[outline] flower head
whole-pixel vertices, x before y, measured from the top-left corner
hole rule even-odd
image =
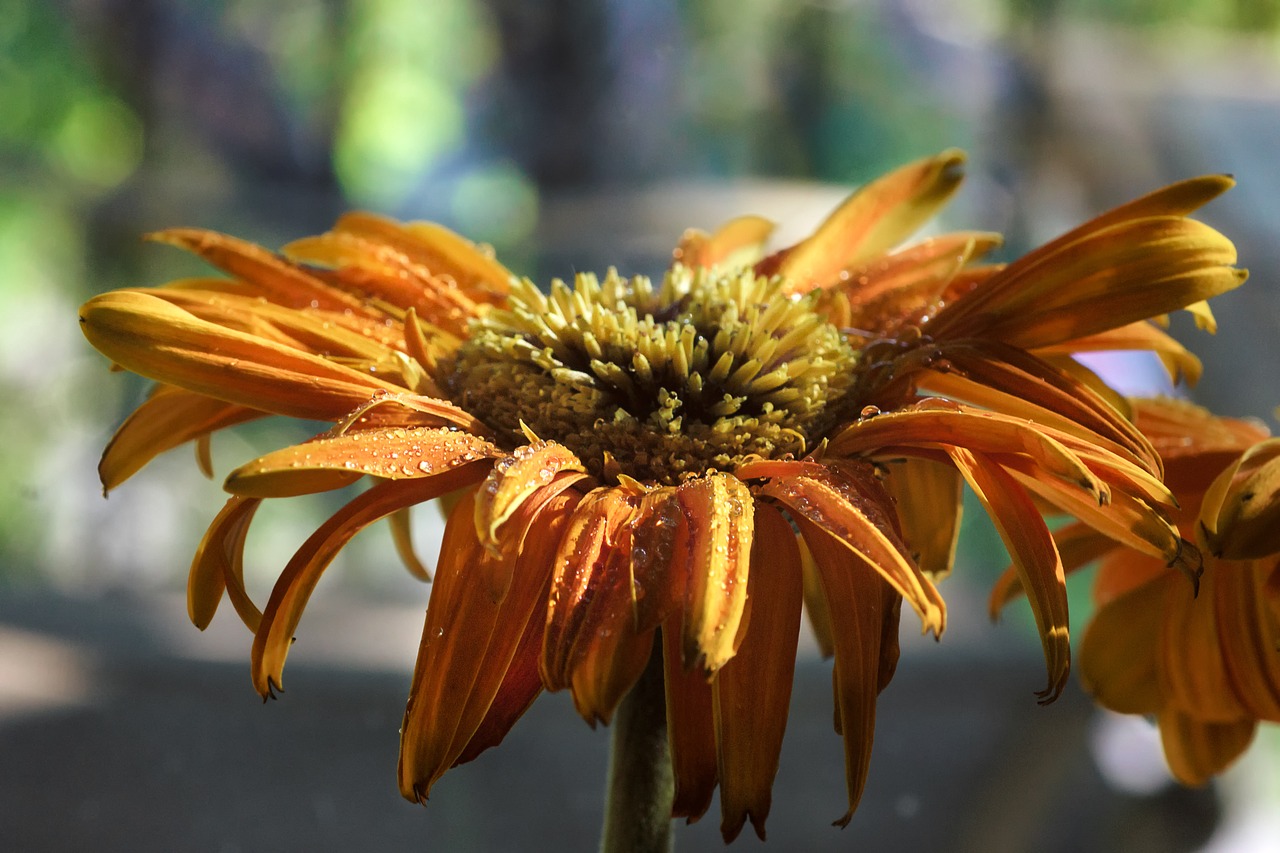
[[[1128,419],[1124,402],[1069,355],[1087,349],[1152,348],[1178,372],[1193,373],[1195,360],[1147,320],[1183,307],[1209,317],[1201,302],[1242,282],[1230,241],[1185,215],[1230,185],[1221,177],[1177,184],[1104,215],[1007,266],[980,263],[999,238],[980,232],[949,233],[897,249],[959,186],[963,156],[947,151],[869,183],[800,244],[764,256],[768,223],[751,216],[711,233],[687,232],[664,280],[583,275],[543,293],[461,238],[439,227],[348,215],[330,233],[292,243],[279,255],[209,232],[167,231],[159,238],[195,251],[233,276],[109,293],[87,302],[80,316],[88,339],[117,364],[162,383],[108,446],[100,471],[111,489],[161,450],[265,413],[328,420],[329,432],[240,466],[225,481],[232,496],[209,528],[192,565],[188,599],[195,624],[206,625],[224,594],[253,632],[253,683],[265,697],[275,691],[306,600],[335,554],[362,528],[387,516],[410,568],[425,574],[407,539],[407,509],[437,497],[449,499],[446,528],[402,732],[399,783],[404,796],[421,801],[446,770],[497,744],[542,689],[567,689],[587,722],[607,722],[654,654],[662,657],[677,816],[701,817],[719,784],[724,838],[733,839],[749,819],[762,836],[786,718],[802,602],[824,651],[835,656],[836,723],[844,741],[850,818],[866,781],[877,697],[896,669],[899,610],[904,600],[928,632],[942,634],[947,611],[934,583],[950,571],[965,480],[997,522],[1038,619],[1050,677],[1043,698],[1056,697],[1070,668],[1063,557],[1041,514],[1047,507],[1186,574],[1199,573],[1199,552],[1178,533],[1157,449]],[[365,476],[372,485],[319,527],[283,570],[261,612],[244,589],[242,562],[247,528],[261,500],[339,488]]]

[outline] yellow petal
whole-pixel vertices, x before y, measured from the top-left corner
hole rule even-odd
[[[243,553],[249,525],[260,503],[258,499],[231,497],[207,530],[195,553],[189,574],[187,593],[189,617],[195,626],[203,631],[210,623],[225,590],[243,622],[252,631],[256,632],[262,616],[245,591],[243,576]]]
[[[754,514],[754,500],[746,485],[733,475],[713,474],[684,482],[677,490],[678,499],[687,519],[689,542],[683,627],[683,651],[685,665],[715,672],[734,655],[746,599]]]
[[[960,448],[952,448],[949,452],[961,472],[986,509],[1019,571],[1019,577],[1030,601],[1040,634],[1049,676],[1048,686],[1038,693],[1042,703],[1054,701],[1064,688],[1070,667],[1069,622],[1064,570],[1059,553],[1049,531],[1026,491],[1006,471],[983,456]]]
[[[251,654],[253,683],[261,696],[271,696],[282,683],[281,673],[303,610],[320,577],[336,555],[355,534],[368,525],[406,506],[427,501],[479,481],[485,473],[486,463],[470,463],[426,479],[382,481],[355,498],[335,514],[310,536],[284,569],[274,586],[255,638]]]
[[[222,428],[261,417],[261,412],[170,386],[159,386],[153,394],[129,416],[116,432],[104,450],[98,469],[104,489],[109,491],[129,478],[157,455],[174,447]]]
[[[1161,360],[1174,383],[1185,380],[1188,385],[1193,386],[1198,382],[1202,372],[1202,364],[1198,358],[1174,339],[1150,322],[1142,321],[1037,350],[1042,357],[1046,354],[1144,350],[1154,352]]]
[[[389,480],[416,479],[435,476],[445,471],[477,461],[497,458],[501,452],[488,441],[461,431],[438,427],[411,427],[407,428],[353,430],[339,434],[326,434],[306,442],[277,450],[238,468],[228,476],[224,487],[233,494],[258,497],[286,497],[340,488],[366,475]]]
[[[865,185],[824,221],[812,236],[792,248],[782,259],[776,272],[788,280],[793,290],[803,292],[837,279],[840,271],[892,248],[916,231],[948,200],[963,178],[964,153],[953,149],[907,165]]]
[[[727,844],[737,836],[748,818],[762,840],[771,801],[771,789],[777,770],[791,693],[802,602],[801,558],[796,537],[788,522],[769,504],[757,506],[747,591],[752,613],[743,639],[734,658],[720,670],[713,684],[713,702],[721,795],[722,835]]]
[[[1079,678],[1085,690],[1102,706],[1117,712],[1150,715],[1163,707],[1158,669],[1163,618],[1163,603],[1170,585],[1180,581],[1175,575],[1166,575],[1113,599],[1096,610],[1085,630],[1080,647]]]
[[[1214,553],[1230,559],[1249,559],[1265,557],[1280,552],[1280,438],[1262,441],[1242,454],[1239,466],[1227,469],[1211,488],[1212,499],[1206,494],[1201,516],[1208,541]],[[1224,493],[1221,485],[1225,479],[1229,484]]]

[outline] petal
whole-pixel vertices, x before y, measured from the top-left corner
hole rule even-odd
[[[509,556],[496,556],[485,551],[475,532],[473,496],[469,494],[455,506],[446,528],[437,580],[433,588],[401,734],[400,787],[405,796],[422,802],[437,779],[460,759],[487,717],[503,685],[531,622],[540,629],[554,554],[577,496],[563,495],[534,520],[536,534],[528,549]],[[497,602],[471,576],[485,561],[510,559],[517,563],[508,596]],[[504,701],[502,719],[515,723],[511,703]],[[500,740],[506,729],[486,735]]]
[[[327,286],[294,265],[261,247],[230,236],[202,229],[175,228],[149,234],[148,239],[182,248],[199,256],[211,264],[252,284],[255,290],[277,304],[298,308],[313,307],[331,310],[363,313],[367,310],[359,298]]]
[[[260,695],[268,698],[281,684],[281,673],[303,609],[319,578],[335,556],[355,534],[368,525],[406,506],[427,501],[479,481],[485,472],[485,463],[474,463],[455,468],[431,478],[379,482],[344,506],[310,536],[284,569],[273,589],[252,647],[252,680]]]
[[[899,463],[889,465],[885,482],[896,505],[898,518],[903,531],[904,541],[923,574],[936,582],[950,573],[958,542],[963,508],[962,495],[962,478],[954,467],[923,459],[907,459]]]
[[[164,300],[148,294],[120,290],[93,298],[81,308],[81,327],[91,344],[114,362],[143,376],[214,398],[273,413],[308,419],[336,420],[381,391],[396,393],[400,387],[299,350],[206,322]]]
[[[1230,559],[1246,559],[1259,558],[1280,552],[1280,438],[1261,442],[1243,453],[1238,467],[1230,468],[1214,483],[1204,501],[1201,516],[1207,539],[1214,553]],[[1221,487],[1224,480],[1230,483],[1224,494]]]
[[[785,252],[775,272],[787,279],[793,290],[803,292],[835,280],[840,271],[892,248],[917,230],[948,200],[963,178],[964,153],[951,149],[936,156],[911,163],[863,186],[822,223],[813,235]],[[773,274],[767,258],[762,264],[764,274]]]
[[[690,559],[691,538],[690,524],[679,499],[677,487],[659,487],[644,493],[632,523],[632,543],[630,568],[633,604],[637,629],[643,632],[662,624],[672,612],[683,607],[688,579],[687,565]]]
[[[1280,623],[1273,611],[1274,593],[1267,589],[1267,578],[1274,568],[1271,564],[1257,561],[1240,564],[1215,564],[1215,602],[1217,635],[1221,656],[1233,693],[1250,715],[1256,718],[1280,722],[1280,630]]]
[[[196,550],[190,570],[187,589],[188,613],[193,624],[202,631],[209,625],[225,590],[240,617],[250,631],[257,632],[262,614],[248,597],[243,581],[243,553],[249,525],[261,501],[253,498],[231,497],[210,525]]]
[[[982,455],[954,447],[948,451],[968,483],[985,507],[1018,569],[1021,582],[1030,602],[1040,634],[1049,675],[1048,687],[1038,693],[1043,704],[1055,700],[1064,688],[1070,667],[1069,622],[1064,569],[1053,538],[1028,494],[1011,475]]]
[[[511,541],[506,537],[499,537],[500,529],[531,495],[546,485],[561,472],[585,472],[585,468],[575,454],[562,445],[552,442],[538,441],[519,448],[496,463],[476,497],[475,524],[480,540],[491,550],[496,550],[499,540]]]
[[[870,564],[908,601],[921,617],[924,630],[939,635],[945,627],[945,607],[936,589],[911,560],[893,528],[890,500],[883,492],[878,500],[863,493],[876,479],[869,467],[859,481],[830,471],[820,479],[814,476],[778,477],[759,489],[759,495],[780,501],[797,520],[803,518],[835,536],[844,546]]]
[[[257,497],[287,497],[340,488],[368,475],[388,480],[417,479],[431,477],[475,461],[497,458],[502,452],[485,439],[442,426],[351,430],[338,434],[328,433],[306,442],[277,450],[242,466],[228,476],[224,487],[233,494]]]
[[[751,264],[759,258],[763,246],[775,227],[774,223],[762,217],[749,215],[736,218],[724,224],[713,234],[691,229],[684,234],[678,246],[673,253],[673,260],[691,268],[708,268],[719,266],[734,268]]]
[[[731,659],[736,649],[739,629],[747,598],[747,582],[753,529],[754,501],[748,487],[733,475],[713,474],[684,482],[677,490],[678,499],[686,517],[689,541],[682,645],[685,665],[714,672]]]
[[[1176,577],[1166,574],[1151,583],[1143,585],[1111,600],[1096,610],[1085,630],[1079,651],[1079,676],[1082,686],[1100,705],[1116,712],[1148,715],[1158,712],[1164,704],[1157,670],[1163,620],[1163,605],[1169,585],[1178,581]]]
[[[713,684],[713,705],[715,718],[722,818],[721,831],[726,844],[736,838],[748,817],[762,841],[786,724],[793,678],[802,603],[802,570],[798,543],[789,523],[771,506],[765,503],[757,506],[747,596],[751,605],[750,620],[736,656],[723,666]]]
[[[865,786],[874,734],[877,695],[892,675],[898,652],[896,639],[899,596],[866,559],[842,546],[840,541],[817,525],[799,516],[794,517],[815,560],[824,596],[829,603],[835,649],[834,677],[837,727],[843,738],[849,809],[835,824],[845,826],[855,811]]]
[[[801,554],[804,608],[814,635],[815,641],[823,658],[829,660],[835,653],[834,629],[830,603],[826,598],[818,568],[812,554],[802,537],[798,542]]]
[[[157,455],[181,444],[225,427],[261,417],[261,412],[170,386],[159,386],[152,395],[129,416],[116,432],[104,451],[97,470],[105,490],[109,491],[129,478]]]
[[[1117,548],[1117,541],[1099,533],[1083,523],[1076,522],[1057,529],[1052,534],[1063,564],[1064,574],[1069,574],[1094,562]],[[1011,565],[1002,575],[993,587],[989,600],[989,614],[993,620],[997,619],[1001,610],[1011,601],[1024,594],[1017,567]]]
[[[1200,595],[1187,583],[1167,584],[1165,597],[1160,606],[1164,613],[1158,669],[1165,707],[1185,711],[1205,722],[1232,722],[1248,715],[1232,688],[1224,664],[1216,613],[1219,579],[1223,571],[1236,571],[1236,567],[1211,560],[1202,580]],[[1239,626],[1225,626],[1228,631],[1234,631]]]
[[[1171,380],[1175,384],[1184,380],[1190,386],[1196,385],[1202,373],[1202,363],[1198,358],[1177,341],[1150,322],[1141,321],[1037,350],[1038,354],[1124,351],[1152,351],[1159,357],[1167,370]]]
[[[675,788],[672,809],[672,818],[686,817],[688,824],[697,821],[708,810],[717,780],[717,765],[712,690],[705,673],[699,668],[690,669],[684,665],[680,633],[671,621],[662,630],[667,726]]]
[[[432,579],[430,570],[419,558],[414,547],[412,537],[412,517],[410,508],[406,507],[391,514],[388,519],[396,552],[410,574],[422,581],[430,583]]]
[[[1253,739],[1257,723],[1251,719],[1226,723],[1205,722],[1187,714],[1172,710],[1161,713],[1157,718],[1166,759],[1173,774],[1182,784],[1199,786],[1205,784],[1214,776],[1221,772],[1245,751]]]

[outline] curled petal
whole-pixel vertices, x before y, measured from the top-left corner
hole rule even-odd
[[[1063,564],[1064,574],[1069,574],[1090,564],[1116,549],[1118,544],[1114,539],[1101,534],[1083,523],[1074,523],[1054,530],[1053,537]],[[997,619],[1001,610],[1011,601],[1024,594],[1017,567],[1011,565],[1002,575],[994,586],[989,601],[989,614],[993,620]]]
[[[691,229],[685,233],[673,254],[673,260],[691,268],[709,268],[720,266],[731,268],[747,265],[757,260],[764,244],[774,229],[774,223],[761,217],[748,215],[736,218],[724,224],[713,234]]]
[[[413,544],[412,529],[412,518],[410,508],[406,507],[391,514],[389,518],[393,541],[397,554],[408,571],[416,578],[429,583],[432,579],[430,570],[418,556]]]
[[[1215,554],[1231,559],[1259,558],[1280,552],[1280,438],[1262,441],[1242,454],[1238,464],[1227,468],[1210,487],[1202,504],[1201,524],[1210,548]]]
[[[336,555],[355,534],[368,525],[406,506],[430,500],[479,481],[485,473],[486,463],[470,463],[430,478],[379,482],[344,506],[311,535],[290,561],[276,582],[256,634],[251,654],[253,683],[261,696],[269,697],[280,684],[283,666],[304,607],[321,575]]]
[[[754,500],[746,485],[733,475],[714,474],[688,481],[677,488],[677,496],[687,520],[689,546],[683,626],[683,653],[686,666],[698,667],[714,673],[731,658],[735,652],[747,597],[747,581],[753,532]]]
[[[531,495],[548,484],[561,472],[585,472],[585,468],[575,454],[561,444],[539,441],[519,448],[496,463],[478,493],[475,509],[475,524],[480,541],[491,551],[496,551],[499,540],[510,541],[507,537],[498,536],[502,527]]]
[[[233,494],[257,497],[286,497],[340,488],[368,475],[388,480],[417,479],[431,477],[472,462],[496,458],[502,453],[487,440],[461,431],[439,427],[411,427],[354,430],[338,434],[329,433],[304,443],[280,449],[240,467],[228,476],[224,487]]]
[[[772,505],[757,505],[748,588],[750,619],[736,656],[722,667],[712,684],[721,791],[722,834],[727,844],[735,838],[748,818],[763,841],[765,822],[770,809],[772,783],[776,774],[791,694],[800,619],[803,582],[799,546],[790,525]]]
[[[249,525],[261,501],[253,498],[231,497],[208,528],[194,556],[189,575],[187,593],[189,618],[202,631],[209,625],[225,591],[241,619],[250,631],[257,632],[262,614],[246,593],[243,576],[243,553]]]
[[[962,497],[962,479],[954,467],[925,459],[908,459],[888,467],[887,486],[894,500],[904,539],[922,573],[935,582],[950,573],[958,541],[963,508]]]

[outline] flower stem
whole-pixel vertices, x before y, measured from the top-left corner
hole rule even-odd
[[[662,646],[660,637],[655,637],[654,650],[642,675],[621,703],[612,723],[611,752],[601,853],[665,853],[672,850],[671,811],[674,794],[674,780],[667,734]]]

